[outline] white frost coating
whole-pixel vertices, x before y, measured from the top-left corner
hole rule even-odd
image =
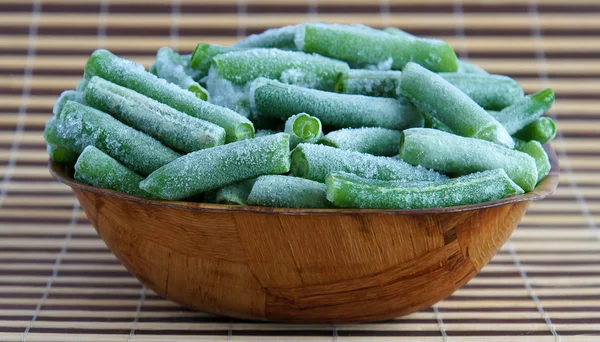
[[[246,47],[250,48],[255,47],[278,48],[283,48],[290,49],[294,47],[294,38],[296,31],[296,25],[290,25],[279,28],[271,28],[259,34],[253,34],[233,44],[232,46],[241,48]]]
[[[392,69],[393,61],[394,61],[392,57],[389,57],[389,58],[383,61],[382,61],[375,65],[367,65],[364,69],[370,70],[374,70],[385,71],[390,70]]]
[[[330,132],[319,141],[319,143],[336,147],[341,149],[354,151],[381,156],[393,156],[398,154],[401,134],[399,131],[387,129],[379,127],[365,127],[363,128],[348,128]]]
[[[298,25],[298,26],[295,32],[294,43],[296,47],[299,51],[303,51],[304,50],[304,46],[306,30],[306,26],[307,25],[303,24],[302,25]]]
[[[326,200],[326,188],[325,184],[297,177],[277,175],[267,175],[258,177],[247,199],[250,205],[299,208],[323,208],[330,207],[330,203]]]
[[[55,115],[59,115],[60,112],[67,101],[73,101],[81,103],[83,102],[83,96],[82,91],[67,90],[62,92],[55,103],[54,108],[53,106],[52,113]]]
[[[326,178],[328,174],[334,171],[342,171],[352,173],[367,178],[386,180],[431,181],[445,179],[446,176],[420,166],[413,166],[403,161],[385,157],[379,157],[368,154],[353,151],[343,150],[328,146],[312,144],[299,144],[292,153],[291,158],[291,171],[293,175],[317,181],[323,182]]]
[[[247,96],[249,85],[243,86],[236,85],[222,77],[217,69],[214,65],[210,67],[208,75],[206,79],[207,90],[211,95],[209,101],[213,104],[228,108],[246,117],[247,117],[251,114],[249,100]]]

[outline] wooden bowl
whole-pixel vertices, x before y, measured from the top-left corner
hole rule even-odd
[[[552,193],[558,184],[559,172],[557,157],[550,147],[546,146],[552,165],[552,172],[531,193],[487,203],[439,209],[409,210],[291,209],[148,200],[109,190],[79,184],[72,179],[72,171],[57,163],[50,163],[50,171],[58,180],[72,188],[87,216],[107,245],[126,268],[144,284],[161,296],[185,306],[210,313],[248,319],[299,322],[361,322],[383,320],[411,313],[426,308],[447,297],[474,277],[488,262],[509,237],[524,215],[531,201],[543,199]]]

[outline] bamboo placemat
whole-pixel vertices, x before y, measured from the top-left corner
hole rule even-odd
[[[600,2],[593,0],[508,0],[412,0],[406,1],[292,0],[273,5],[269,0],[170,1],[106,0],[0,0],[0,167],[2,180],[0,194],[0,340],[55,341],[198,341],[287,341],[402,340],[451,341],[466,340],[583,341],[600,340],[600,232],[596,224],[600,214]],[[399,27],[416,34],[449,40],[461,57],[470,59],[490,71],[515,77],[529,93],[551,85],[558,95],[554,111],[561,133],[552,144],[559,154],[562,171],[560,186],[551,199],[534,204],[510,240],[484,270],[465,287],[431,309],[389,321],[370,324],[334,325],[302,325],[261,323],[225,318],[189,311],[158,297],[127,273],[96,234],[68,188],[51,179],[41,131],[57,96],[62,90],[75,87],[89,53],[100,46],[148,65],[159,47],[168,45],[183,52],[189,52],[201,41],[230,45],[238,37],[270,27],[313,20]]]

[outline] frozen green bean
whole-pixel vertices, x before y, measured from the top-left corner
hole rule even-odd
[[[89,82],[84,92],[85,103],[109,114],[125,124],[145,133],[160,141],[171,148],[187,153],[202,149],[225,144],[225,132],[223,128],[212,123],[182,113],[173,108],[131,90],[95,76]]]
[[[521,86],[513,79],[509,77],[501,75],[467,74],[469,73],[440,73],[439,75],[466,94],[476,103],[483,108],[493,110],[501,110],[521,100],[524,96],[524,92]]]
[[[541,143],[537,141],[533,140],[532,141],[520,143],[517,143],[516,149],[522,152],[526,153],[532,157],[535,161],[538,173],[538,183],[545,177],[549,174],[551,167],[550,161],[548,156]]]
[[[78,155],[71,151],[60,146],[49,143],[47,143],[46,148],[47,152],[52,160],[59,163],[64,164],[73,164],[76,162]]]
[[[474,64],[464,60],[460,59],[458,61],[458,71],[456,71],[460,73],[473,74],[488,74],[488,72],[482,68]]]
[[[286,83],[324,90],[333,90],[338,77],[350,70],[347,63],[318,55],[294,51],[286,51],[275,49],[252,49],[241,51],[235,51],[213,57],[213,62],[222,77],[237,85],[244,85],[260,77],[279,80]]]
[[[529,95],[523,98],[517,102],[499,112],[490,112],[491,115],[504,126],[509,134],[514,134],[536,120],[549,110],[554,103],[555,97],[553,90],[549,88],[535,94]]]
[[[450,133],[453,133],[451,129],[440,121],[434,117],[430,115],[425,113],[420,113],[423,115],[424,119],[424,127],[427,128],[431,128],[439,130]]]
[[[330,146],[346,150],[355,151],[380,156],[393,156],[398,154],[399,150],[399,144],[401,135],[400,131],[377,127],[366,127],[362,128],[348,128],[330,132],[318,141],[319,144]]]
[[[149,66],[148,71],[149,72],[155,75],[156,76],[158,76],[156,66],[156,61],[154,62]]]
[[[402,100],[333,93],[284,84],[274,80],[260,78],[251,83],[249,95],[251,105],[253,110],[259,117],[276,118],[284,120],[297,113],[306,112],[319,119],[325,127],[333,129],[352,127],[381,127],[400,130],[410,127],[423,127],[423,118],[411,104]]]
[[[110,156],[95,147],[90,145],[85,148],[77,160],[75,167],[75,179],[81,183],[117,191],[136,196],[149,198],[154,197],[139,188],[139,184],[144,178],[118,162]]]
[[[179,86],[180,87],[191,92],[197,97],[203,100],[208,100],[209,96],[208,91],[197,82],[189,75],[185,72],[184,63],[180,55],[168,47],[164,47],[159,49],[156,56],[155,68],[157,76]]]
[[[56,129],[59,137],[65,142],[64,146],[72,148],[74,153],[80,153],[89,145],[95,146],[132,170],[142,175],[146,175],[178,158],[180,155],[153,138],[120,122],[108,114],[73,101],[67,101],[57,119]]]
[[[267,174],[280,174],[288,172],[290,167],[289,150],[289,135],[281,133],[263,137],[236,142],[190,153],[158,169],[139,184],[142,189],[163,199],[174,200],[181,199],[239,181]]]
[[[240,48],[275,48],[289,50],[295,50],[296,48],[294,41],[297,25],[293,25],[269,29],[259,34],[255,34],[248,36],[234,44],[233,47]]]
[[[398,36],[381,31],[367,30],[358,27],[343,25],[313,23],[299,26],[296,32],[295,42],[298,49],[302,51],[315,53],[364,66],[371,65],[378,65],[382,67],[386,64],[390,64],[391,69],[398,70],[411,61],[422,65],[426,68],[436,72],[454,72],[458,70],[457,58],[451,46],[440,40]]]
[[[292,149],[301,143],[314,143],[322,137],[322,126],[320,120],[305,113],[301,113],[292,116],[287,119],[285,125],[284,132],[290,135],[290,148]]]
[[[81,103],[83,102],[83,95],[82,91],[67,90],[62,92],[56,101],[54,106],[52,110],[53,115],[57,115],[61,112],[62,108],[66,103],[68,101],[73,101]]]
[[[556,135],[556,124],[551,118],[547,117],[541,117],[526,126],[514,134],[514,137],[526,141],[535,140],[543,144],[544,144],[553,139]]]
[[[421,111],[437,119],[448,127],[455,133],[462,136],[487,140],[510,148],[514,148],[514,141],[503,126],[463,92],[444,79],[443,77],[428,70],[415,63],[408,63],[402,73],[399,91],[407,98]]]
[[[234,51],[240,51],[247,50],[247,48],[238,48],[227,46],[223,46],[212,44],[203,43],[199,43],[196,47],[191,57],[190,63],[190,67],[197,71],[204,76],[207,75],[213,60],[215,56],[223,54]]]
[[[216,195],[215,202],[221,204],[247,205],[248,197],[256,180],[255,178],[246,180],[230,184],[218,189]]]
[[[326,188],[325,184],[302,178],[278,175],[268,175],[258,177],[252,188],[247,200],[249,205],[295,208],[326,208],[331,206],[326,197]]]
[[[116,56],[106,50],[96,50],[91,56],[86,65],[85,70],[86,79],[90,79],[94,76],[98,76],[119,85],[126,87],[185,113],[203,120],[211,122],[224,128],[226,132],[226,141],[228,142],[252,138],[254,134],[253,124],[248,119],[229,109],[214,105],[198,98],[193,94],[161,79],[146,71],[142,65]]]
[[[447,207],[474,204],[497,200],[510,196],[522,194],[523,190],[509,178],[504,170],[496,169],[467,175],[456,178],[433,182],[413,182],[373,180],[342,172],[333,172],[326,179],[327,197],[336,207],[351,208],[384,209],[419,209]]]
[[[355,94],[380,97],[391,97],[396,98],[399,96],[398,91],[400,80],[401,71],[385,70],[386,71],[379,70],[351,69],[348,73],[341,75],[336,84],[336,92],[351,94]]]
[[[383,180],[432,181],[446,178],[445,176],[420,166],[412,166],[403,161],[385,157],[374,156],[369,154],[352,151],[344,150],[328,146],[316,144],[300,144],[291,152],[291,173],[295,176],[309,179],[320,182],[324,182],[326,177],[330,172],[337,171],[343,171],[353,173],[363,177]]]
[[[400,157],[406,162],[412,165],[418,165],[454,176],[460,176],[483,171],[503,168],[511,179],[527,192],[532,190],[536,186],[538,173],[534,159],[527,154],[482,140],[462,137],[437,130],[424,128],[416,128],[403,131],[400,144]]]

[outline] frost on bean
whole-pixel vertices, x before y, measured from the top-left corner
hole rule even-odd
[[[260,78],[251,83],[249,90],[249,97],[252,110],[257,116],[274,119],[278,118],[284,120],[293,115],[304,112],[318,118],[324,126],[333,129],[352,127],[381,127],[400,130],[410,127],[423,127],[423,116],[410,104],[400,100],[388,98],[377,98],[358,95],[339,94],[300,87],[292,85],[287,85],[274,80]]]
[[[180,87],[193,93],[199,98],[203,100],[209,100],[208,92],[186,72],[185,63],[181,56],[168,47],[163,47],[157,51],[156,61],[154,65],[157,76],[179,86]]]
[[[366,153],[378,156],[393,156],[398,154],[401,132],[379,127],[365,127],[363,128],[348,128],[330,132],[318,141],[322,144],[342,149]]]
[[[327,200],[326,195],[326,188],[325,184],[306,179],[296,177],[279,175],[267,175],[258,177],[252,188],[247,200],[249,205],[255,205],[277,207],[300,208],[325,208],[331,205]]]
[[[296,47],[294,41],[297,25],[291,25],[278,28],[271,28],[259,34],[253,34],[233,44],[234,47],[245,48],[274,48],[294,50]]]
[[[420,166],[413,166],[403,161],[385,157],[379,157],[364,153],[344,150],[324,145],[310,144],[300,144],[292,151],[291,158],[291,173],[296,176],[318,181],[323,182],[328,174],[334,171],[342,171],[352,173],[367,178],[386,180],[431,181],[447,178],[445,176],[436,172]]]
[[[290,135],[290,148],[293,149],[300,143],[315,143],[322,135],[322,126],[320,120],[305,113],[299,113],[288,118],[285,124],[284,132]]]
[[[473,204],[497,200],[510,196],[522,194],[523,190],[508,177],[503,169],[495,169],[451,179],[442,180],[433,182],[414,182],[373,180],[342,172],[333,172],[327,178],[327,197],[335,206],[349,208],[396,209],[418,209],[446,207]]]
[[[140,185],[142,189],[164,199],[176,200],[188,197],[232,183],[266,174],[280,174],[288,172],[290,167],[289,152],[289,135],[281,133],[258,138],[245,140],[198,151],[188,154],[157,170],[145,179]]]

